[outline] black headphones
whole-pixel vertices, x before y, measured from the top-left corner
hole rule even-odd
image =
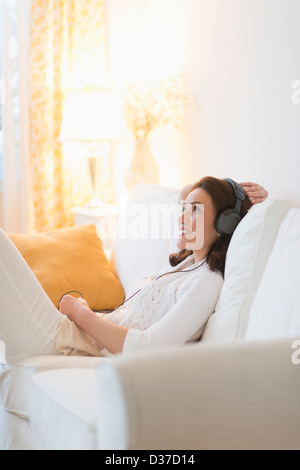
[[[241,207],[242,203],[245,198],[245,193],[243,188],[241,185],[230,179],[225,179],[223,180],[229,183],[233,189],[236,200],[235,208],[231,209],[228,209],[220,213],[217,217],[215,221],[215,228],[219,235],[223,236],[232,235],[237,226],[241,220]]]

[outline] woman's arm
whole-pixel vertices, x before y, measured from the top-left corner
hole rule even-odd
[[[120,325],[110,322],[104,318],[99,316],[90,309],[86,301],[82,298],[77,299],[69,295],[65,295],[61,301],[59,311],[67,316],[67,317],[110,352],[114,354],[117,354],[122,352],[125,340],[128,330]]]
[[[250,199],[252,205],[259,203],[260,203],[266,200],[268,196],[268,192],[260,185],[256,183],[250,182],[243,182],[245,183],[240,183],[242,186],[246,194]],[[194,185],[190,184],[181,189],[178,199],[181,200],[185,200],[188,195],[191,191],[193,186]]]
[[[178,301],[168,311],[162,318],[144,330],[134,329],[129,329],[123,348],[123,353],[142,351],[153,347],[182,346],[188,342],[191,338],[195,339],[196,333],[199,337],[207,321],[213,313],[220,294],[223,283],[222,276],[211,271],[207,271],[204,276],[191,282],[186,282],[178,289]]]
[[[60,303],[60,311],[89,335],[98,342],[102,344],[105,349],[114,354],[147,349],[159,346],[183,345],[201,329],[214,311],[223,283],[222,277],[215,273],[208,271],[204,277],[184,287],[177,302],[161,319],[145,330],[133,329],[128,329],[99,316],[91,310],[85,300],[66,295]]]

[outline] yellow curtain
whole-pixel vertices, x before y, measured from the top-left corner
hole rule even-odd
[[[79,149],[75,146],[63,146],[59,141],[59,136],[65,96],[68,91],[90,91],[101,87],[105,81],[106,67],[104,0],[31,0],[30,63],[30,176],[31,184],[30,193],[29,226],[31,231],[43,231],[67,226],[72,224],[71,206],[85,204],[91,195],[91,186],[86,161],[78,159]]]

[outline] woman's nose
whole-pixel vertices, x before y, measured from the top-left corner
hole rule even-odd
[[[184,214],[183,211],[178,215],[177,220],[178,224],[184,223],[183,222],[183,218]]]

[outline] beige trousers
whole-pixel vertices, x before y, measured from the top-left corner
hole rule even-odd
[[[13,363],[31,356],[60,354],[69,355],[84,355],[101,356],[102,346],[95,341],[75,324],[57,310],[43,289],[35,276],[15,246],[2,229],[0,229],[0,338],[6,346],[7,363]]]

